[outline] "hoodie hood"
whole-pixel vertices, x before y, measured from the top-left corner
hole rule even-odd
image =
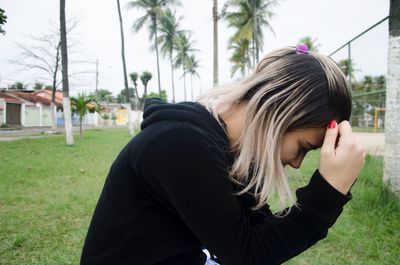
[[[209,133],[224,145],[229,145],[229,141],[225,132],[221,126],[211,113],[202,105],[196,102],[182,102],[174,104],[162,102],[160,99],[152,98],[145,101],[143,116],[143,121],[141,124],[141,131],[155,123],[163,121],[177,121],[186,122],[207,131]]]

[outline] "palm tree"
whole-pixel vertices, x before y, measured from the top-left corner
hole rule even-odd
[[[251,60],[249,52],[249,46],[250,44],[248,40],[242,40],[238,42],[231,39],[229,49],[233,49],[233,53],[231,57],[230,58],[230,62],[234,64],[233,65],[231,69],[231,77],[233,77],[235,73],[239,70],[240,70],[243,78],[246,74],[246,66],[248,66],[251,64]]]
[[[370,92],[372,88],[373,84],[373,80],[372,76],[368,75],[367,75],[365,76],[364,77],[363,83],[364,91],[365,92]]]
[[[217,0],[213,0],[213,85],[216,86],[218,85],[218,22],[219,18],[218,9],[218,2]]]
[[[64,120],[66,135],[66,145],[73,145],[74,143],[72,125],[71,112],[71,108],[69,94],[68,70],[67,46],[66,28],[65,13],[65,0],[60,0],[60,32],[61,48],[62,70],[63,97]]]
[[[386,99],[385,128],[385,144],[384,167],[384,175],[383,179],[385,184],[389,189],[400,197],[400,164],[398,160],[400,156],[400,149],[398,148],[400,145],[400,98],[398,95],[400,84],[400,73],[398,67],[400,64],[400,50],[398,46],[398,42],[400,37],[400,0],[390,0],[389,27],[388,63]]]
[[[157,66],[158,84],[159,94],[161,94],[160,70],[159,63],[158,45],[157,26],[159,19],[162,15],[163,9],[169,6],[177,6],[181,5],[180,0],[134,0],[136,1],[129,2],[128,5],[129,8],[134,8],[141,9],[145,11],[145,15],[139,18],[134,22],[133,29],[136,33],[142,28],[145,23],[148,23],[148,27],[150,34],[150,39],[154,39],[154,44],[156,52]]]
[[[138,95],[137,85],[138,73],[136,72],[131,72],[129,75],[130,78],[134,86],[135,94],[136,94],[136,98],[139,99],[139,93]]]
[[[147,96],[147,87],[148,83],[151,79],[152,78],[152,74],[150,72],[146,71],[144,71],[140,76],[140,80],[141,80],[144,87],[144,91],[143,98],[144,100]],[[158,94],[161,95],[161,94],[162,93]]]
[[[166,9],[163,15],[160,20],[160,25],[159,30],[160,32],[159,43],[161,43],[161,52],[164,57],[167,55],[169,56],[171,70],[172,90],[173,94],[173,98],[172,102],[175,103],[175,95],[174,78],[173,55],[173,51],[177,49],[178,35],[184,32],[183,30],[179,30],[180,22],[183,18],[181,15],[178,19],[175,15],[170,9]]]
[[[184,97],[185,101],[187,100],[186,83],[186,68],[187,62],[189,55],[189,53],[197,51],[197,50],[192,48],[192,46],[193,42],[190,40],[191,36],[190,32],[182,32],[178,34],[179,40],[177,43],[177,54],[174,60],[175,62],[173,67],[177,67],[182,66],[184,89]]]
[[[384,75],[381,75],[374,77],[374,81],[376,84],[377,85],[377,89],[385,89],[386,85],[386,77]]]
[[[234,40],[239,42],[243,40],[248,40],[251,44],[253,67],[259,59],[259,52],[263,50],[264,41],[263,43],[264,36],[263,32],[268,29],[274,32],[268,20],[274,15],[271,10],[278,2],[274,0],[236,0],[231,2],[229,5],[237,9],[232,12],[227,12],[225,15],[229,27],[237,28],[237,32],[233,36]]]
[[[354,68],[355,64],[354,64],[353,60],[349,59],[343,59],[338,62],[340,63],[338,63],[345,76],[348,77],[350,84],[352,79],[353,81],[354,79],[354,74],[355,70]]]
[[[308,48],[308,50],[318,52],[318,48],[322,45],[317,43],[317,38],[313,39],[309,36],[305,36],[299,40],[299,43],[301,43],[305,44]]]
[[[80,127],[80,139],[84,138],[83,137],[83,133],[82,129],[83,121],[84,116],[90,111],[96,111],[96,108],[93,102],[93,98],[89,97],[87,97],[84,93],[80,94],[80,92],[77,97],[71,97],[71,104],[73,112],[77,113],[79,115]]]
[[[2,28],[3,26],[7,21],[7,15],[6,17],[5,12],[4,10],[0,8],[0,34],[6,35],[5,34],[5,30]]]
[[[193,77],[201,78],[197,70],[200,67],[199,60],[197,60],[194,54],[193,54],[189,56],[187,61],[186,62],[187,73],[189,73],[191,77],[191,99],[193,102]]]
[[[97,89],[93,95],[96,100],[96,101],[101,102],[112,102],[113,98],[112,96],[112,92],[106,89]]]
[[[123,67],[123,71],[124,83],[126,94],[126,106],[128,115],[128,129],[129,135],[133,136],[134,134],[133,121],[133,117],[132,117],[130,100],[129,95],[129,90],[127,76],[126,65],[124,47],[124,33],[123,29],[122,16],[120,8],[120,4],[119,0],[117,0],[117,6],[118,10],[120,27],[121,39],[121,52]]]

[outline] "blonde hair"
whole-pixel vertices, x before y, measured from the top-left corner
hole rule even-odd
[[[338,122],[349,119],[351,111],[351,94],[345,78],[338,65],[330,58],[314,52],[306,54],[296,54],[294,47],[287,47],[267,54],[258,64],[254,73],[239,82],[211,89],[197,97],[196,101],[205,106],[220,123],[219,116],[228,111],[234,106],[241,103],[248,103],[245,112],[245,119],[244,130],[239,139],[231,147],[231,151],[237,155],[230,171],[231,180],[243,187],[238,195],[248,192],[253,194],[256,199],[255,209],[260,209],[275,192],[278,196],[281,210],[294,200],[286,172],[280,157],[280,143],[286,131],[302,128],[325,127],[330,119],[334,119]]]

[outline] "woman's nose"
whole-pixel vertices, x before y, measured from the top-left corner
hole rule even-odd
[[[304,156],[301,156],[301,157],[291,160],[289,163],[290,166],[296,169],[300,168],[302,162],[304,158]]]

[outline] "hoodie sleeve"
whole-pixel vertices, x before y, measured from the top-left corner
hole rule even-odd
[[[142,154],[140,160],[144,172],[151,180],[152,184],[162,188],[162,200],[167,200],[179,216],[199,240],[225,264],[232,265],[241,265],[280,264],[300,253],[327,235],[328,228],[332,226],[341,212],[344,205],[351,197],[343,195],[327,183],[317,170],[313,175],[308,185],[296,191],[298,207],[293,207],[289,213],[283,217],[277,217],[267,213],[266,218],[252,225],[246,215],[245,210],[234,194],[232,183],[229,179],[223,151],[209,144],[211,140],[197,130],[184,128],[177,130],[171,130],[161,134],[147,145]]]

